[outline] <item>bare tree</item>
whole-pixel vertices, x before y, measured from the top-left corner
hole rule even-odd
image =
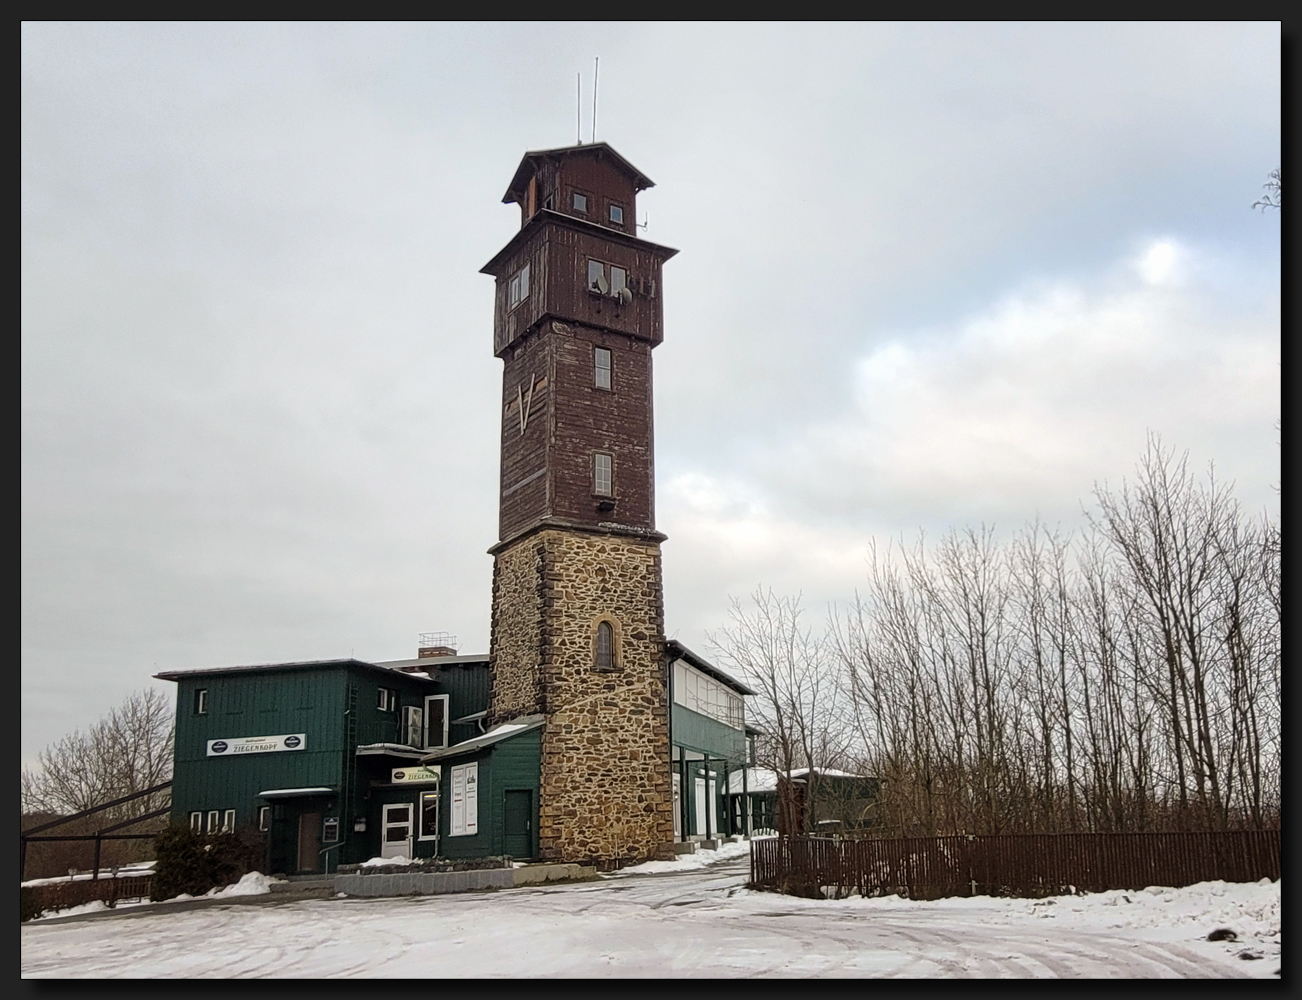
[[[132,695],[84,733],[79,729],[40,752],[36,768],[24,768],[21,777],[21,807],[23,812],[62,815],[81,811],[160,784],[171,777],[174,727],[174,712],[170,700],[152,688]],[[118,820],[152,811],[170,801],[166,791],[119,806],[111,819]]]
[[[779,810],[787,830],[805,830],[813,820],[813,811],[804,805],[819,799],[819,771],[843,763],[847,743],[841,684],[823,642],[801,623],[801,597],[775,596],[772,591],[757,587],[747,606],[733,598],[729,624],[715,634],[707,634],[707,642],[725,666],[743,676],[760,693],[751,708],[765,736],[759,743],[760,762],[778,771]],[[791,779],[793,770],[809,768],[802,802]]]
[[[1281,168],[1276,168],[1269,173],[1268,180],[1263,186],[1266,190],[1266,195],[1252,204],[1254,209],[1260,209],[1264,212],[1268,208],[1281,209],[1282,182],[1281,173]]]

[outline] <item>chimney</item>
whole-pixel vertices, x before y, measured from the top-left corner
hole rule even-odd
[[[457,637],[447,632],[428,632],[419,634],[418,658],[434,658],[454,656],[457,654]]]

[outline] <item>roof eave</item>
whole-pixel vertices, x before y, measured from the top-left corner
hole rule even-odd
[[[605,142],[598,142],[543,150],[528,151],[524,154],[502,200],[506,204],[517,203],[526,188],[530,172],[529,168],[532,161],[541,158],[596,152],[610,157],[632,179],[637,192],[655,186],[653,181]]]
[[[659,253],[663,262],[669,260],[680,251],[676,249],[641,239],[634,235],[550,209],[539,209],[492,259],[479,269],[481,273],[497,277],[497,267],[517,249],[520,244],[532,236],[534,230],[546,222],[555,222],[584,232],[595,233],[636,248]]]

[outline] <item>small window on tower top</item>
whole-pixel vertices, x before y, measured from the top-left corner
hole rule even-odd
[[[578,193],[573,193],[573,207],[574,211],[586,214],[587,210],[587,200],[586,196]]]
[[[596,387],[604,389],[611,389],[611,362],[612,358],[610,349],[595,347],[594,352],[594,383]]]
[[[616,205],[609,205],[609,217],[610,221],[621,226],[623,223],[623,211],[621,207]]]

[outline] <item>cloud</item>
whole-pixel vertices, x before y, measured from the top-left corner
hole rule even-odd
[[[1278,502],[1269,485],[1278,481],[1279,317],[1272,282],[1248,278],[1235,263],[1172,237],[1163,236],[1090,279],[1063,279],[1020,289],[949,325],[888,335],[849,365],[850,396],[835,418],[801,425],[727,472],[682,469],[661,486],[662,521],[671,538],[686,543],[665,558],[670,584],[688,589],[685,601],[668,600],[668,609],[704,619],[707,606],[721,624],[723,601],[709,587],[738,596],[763,583],[811,594],[814,606],[847,598],[862,578],[865,554],[872,540],[985,522],[1013,531],[1036,516],[1074,528],[1095,484],[1130,475],[1151,430],[1199,463],[1214,459],[1222,476],[1237,480],[1239,497],[1251,508]],[[1243,308],[1245,285],[1258,289],[1251,308]],[[680,552],[691,568],[672,568]],[[1237,287],[1236,302],[1218,292]]]

